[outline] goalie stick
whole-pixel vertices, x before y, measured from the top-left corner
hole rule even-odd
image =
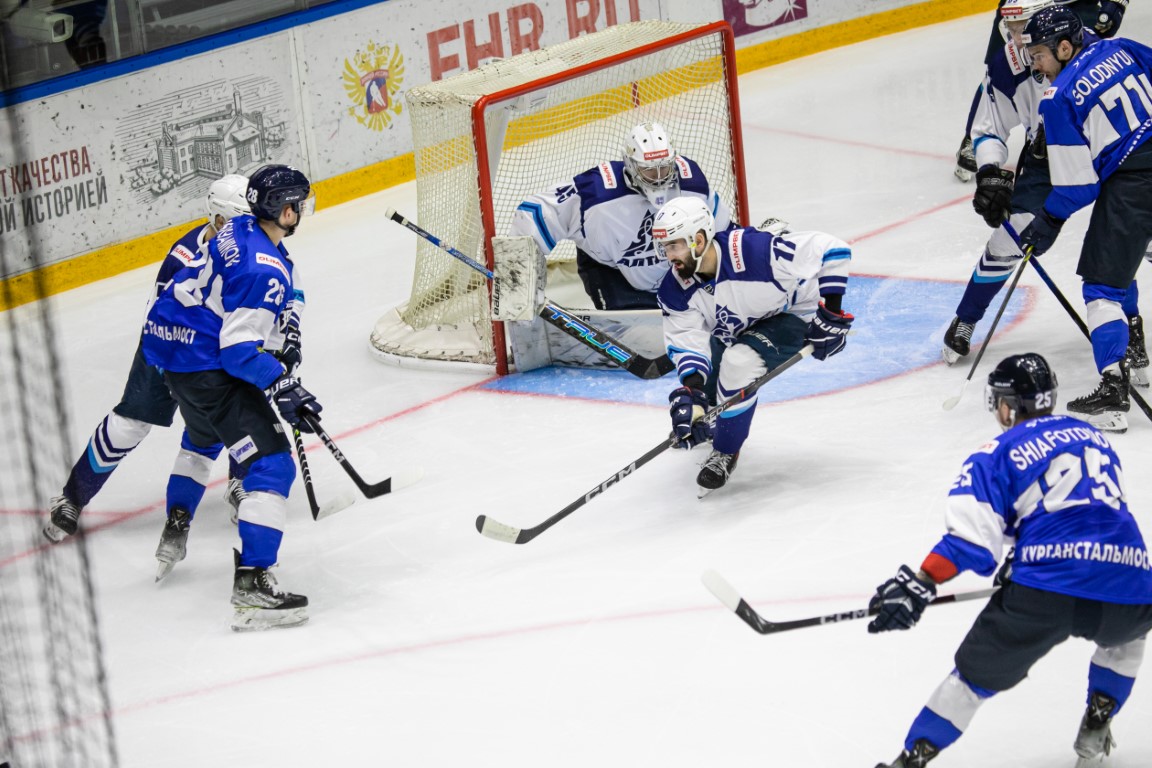
[[[760,634],[767,635],[796,629],[870,617],[879,614],[879,609],[861,609],[781,622],[773,622],[766,619],[758,613],[741,597],[734,587],[714,570],[708,570],[703,573],[701,579],[707,589],[727,607],[734,612],[746,623]],[[994,588],[937,596],[929,606],[988,598],[995,592]]]
[[[619,366],[633,375],[643,379],[658,379],[673,370],[674,364],[667,355],[655,358],[643,357],[602,331],[579,319],[565,309],[546,300],[538,314],[542,319]],[[483,275],[490,281],[496,280],[495,273],[389,207],[385,213],[386,217],[403,226]]]
[[[664,452],[680,443],[681,438],[669,437],[543,522],[531,528],[521,529],[501,523],[484,515],[478,516],[475,522],[477,530],[485,536],[503,542],[520,544],[527,543]],[[767,372],[739,392],[739,396],[711,408],[703,417],[712,422],[727,408],[745,400],[768,382],[812,353],[814,347],[809,343],[791,357],[772,370]]]
[[[305,413],[302,418],[319,437],[365,498],[372,499],[382,496],[417,482],[422,476],[422,472],[417,470],[399,473],[373,484],[366,483],[335,443],[331,437],[324,429],[314,415]],[[334,513],[340,509],[333,509],[324,515],[322,510],[317,519]]]

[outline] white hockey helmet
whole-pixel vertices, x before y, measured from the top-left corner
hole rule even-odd
[[[217,216],[222,217],[225,221],[237,216],[251,213],[249,205],[245,197],[248,185],[248,177],[238,174],[228,174],[212,182],[209,188],[206,200],[206,209],[209,216],[209,221],[213,226],[217,226]]]
[[[677,156],[666,131],[659,123],[650,122],[638,125],[632,129],[625,142],[624,151],[625,174],[629,184],[645,195],[654,206],[660,207],[678,194],[678,174],[675,161]]]
[[[1000,25],[1001,32],[1006,42],[1014,42],[1008,23],[1013,22],[1026,22],[1039,10],[1061,4],[1055,0],[1006,0],[1000,9],[1001,20]],[[1026,48],[1017,43],[1017,47],[1026,53]],[[1018,30],[1022,33],[1022,27]]]
[[[655,216],[652,227],[652,237],[661,256],[667,258],[664,247],[671,242],[684,241],[694,261],[698,262],[713,240],[715,233],[714,217],[703,199],[692,195],[675,198],[664,205]],[[702,248],[696,249],[695,234],[704,231],[705,242]]]

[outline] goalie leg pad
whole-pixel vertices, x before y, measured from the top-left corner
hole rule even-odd
[[[544,289],[547,276],[546,258],[539,250],[533,238],[528,236],[514,237],[496,237],[492,239],[494,264],[494,276],[492,292],[492,318],[501,321],[529,321],[538,314],[545,302]]]

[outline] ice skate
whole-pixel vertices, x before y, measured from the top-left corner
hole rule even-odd
[[[1078,757],[1076,768],[1086,768],[1102,764],[1104,757],[1108,755],[1116,744],[1110,733],[1110,721],[1116,706],[1116,701],[1104,693],[1092,693],[1091,700],[1081,721],[1074,748]]]
[[[50,521],[43,529],[43,533],[51,542],[58,543],[68,536],[72,535],[77,531],[80,509],[67,497],[63,495],[50,499]]]
[[[157,583],[162,580],[173,570],[176,563],[184,559],[186,555],[186,548],[192,517],[190,513],[178,507],[174,507],[169,511],[155,555],[159,563],[156,578]]]
[[[970,137],[966,135],[956,154],[956,165],[954,171],[954,175],[962,182],[968,182],[972,180],[978,170],[974,153],[973,145]]]
[[[231,602],[234,607],[234,614],[231,626],[233,630],[239,632],[291,627],[301,625],[308,620],[307,611],[308,597],[281,591],[274,576],[265,568],[239,566],[239,552],[235,556],[236,568]]]
[[[702,498],[712,492],[724,486],[736,466],[739,454],[726,454],[714,449],[702,466],[697,476],[698,492],[698,498]]]
[[[1101,382],[1092,393],[1069,402],[1067,408],[1070,413],[1083,418],[1102,431],[1117,433],[1124,433],[1128,426],[1126,415],[1130,409],[1129,376],[1126,361],[1121,361],[1119,371],[1107,370],[1103,373]]]
[[[1150,383],[1148,368],[1149,360],[1146,348],[1141,315],[1137,315],[1129,319],[1129,340],[1126,355],[1126,359],[1128,363],[1131,384],[1143,388],[1149,387]]]
[[[961,321],[958,317],[954,318],[945,334],[941,351],[944,362],[949,365],[954,365],[960,358],[969,355],[972,335],[974,331],[974,324]]]
[[[234,524],[238,524],[238,517],[240,504],[248,495],[243,486],[242,480],[230,476],[227,486],[224,498],[231,507],[230,521]]]
[[[923,768],[940,753],[935,746],[925,739],[920,739],[915,742],[912,752],[905,750],[891,763],[887,764],[881,763],[877,764],[874,768]]]

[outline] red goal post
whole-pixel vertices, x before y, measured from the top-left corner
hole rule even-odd
[[[416,164],[419,223],[445,242],[493,268],[491,238],[507,234],[513,211],[528,194],[554,186],[601,162],[621,159],[624,138],[634,125],[648,121],[662,122],[680,154],[697,162],[738,223],[749,224],[733,34],[727,22],[698,25],[641,20],[485,65],[475,70],[408,91],[406,98],[412,124]],[[381,360],[400,365],[475,364],[504,375],[510,370],[503,324],[491,320],[489,283],[483,276],[423,241],[418,244],[411,299],[382,317],[371,334],[371,349]],[[557,247],[549,263],[570,258],[573,248]]]

